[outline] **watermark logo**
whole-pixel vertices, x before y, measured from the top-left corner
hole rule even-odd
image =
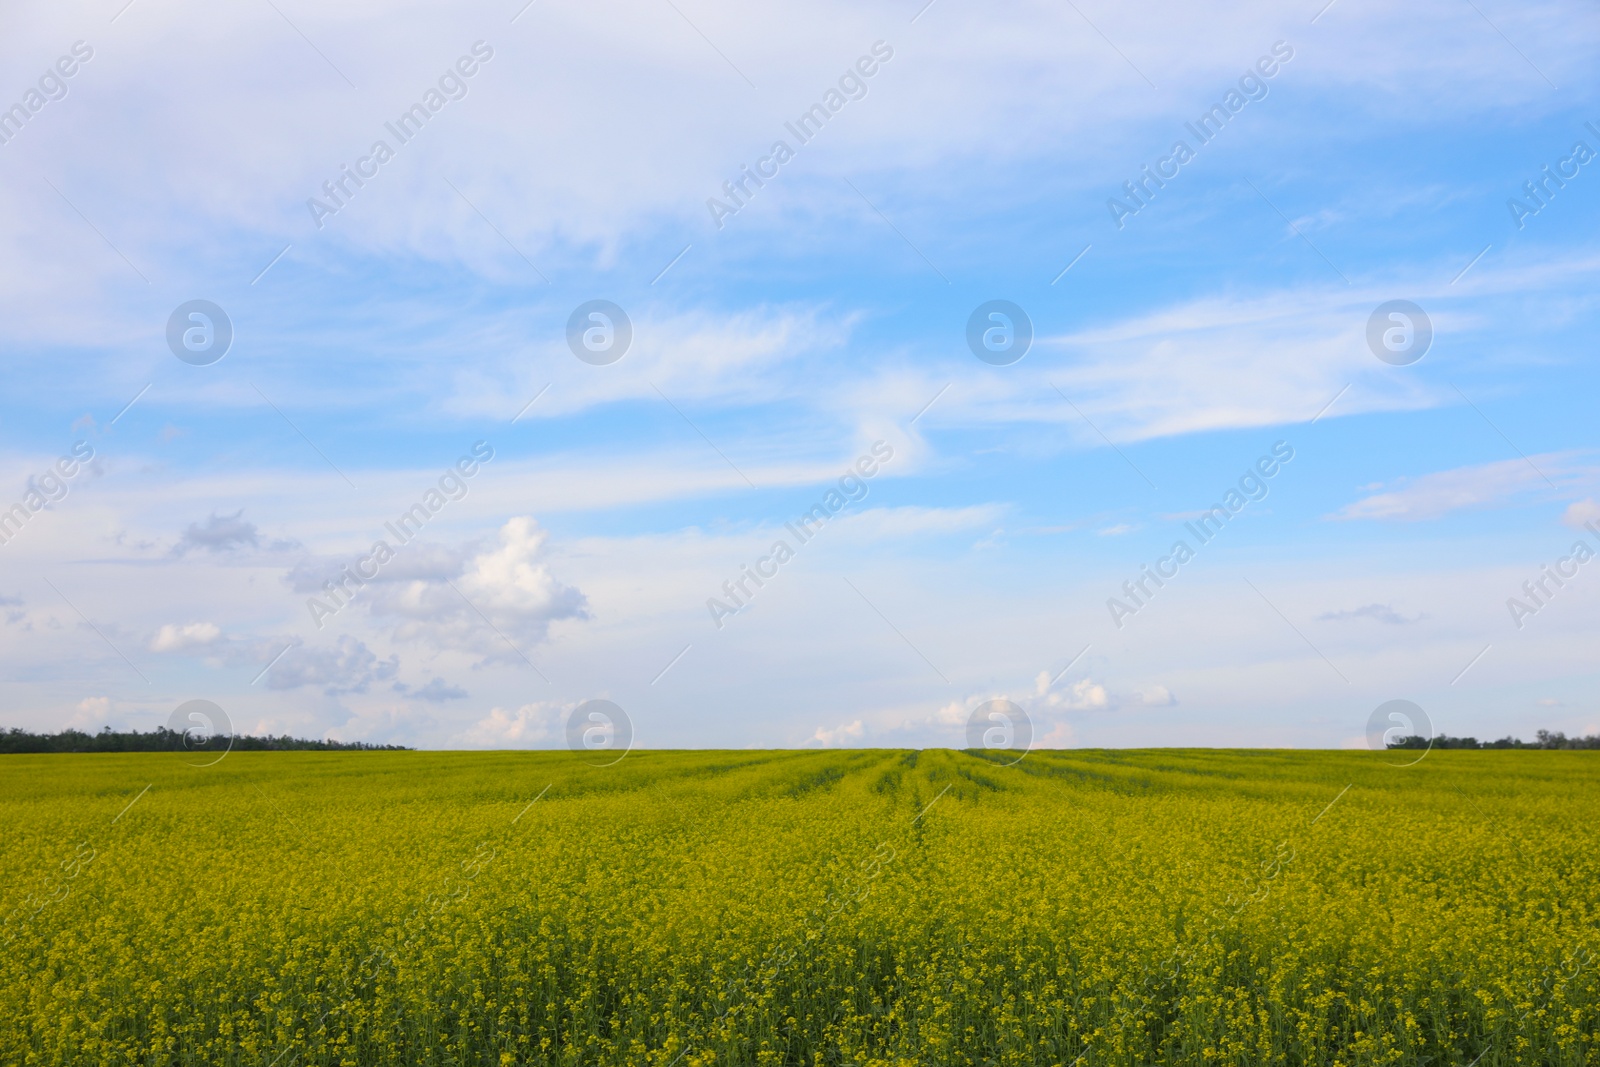
[[[1408,366],[1421,360],[1431,346],[1433,329],[1430,318],[1420,306],[1409,300],[1391,300],[1381,304],[1372,312],[1367,324],[1366,337],[1369,348],[1379,360],[1395,366]]]
[[[608,300],[595,299],[581,304],[572,313],[567,323],[566,333],[568,346],[577,358],[592,365],[601,366],[613,364],[623,358],[631,344],[633,333],[630,319],[620,306]]]
[[[186,363],[197,366],[208,366],[221,360],[230,348],[233,337],[233,329],[230,318],[220,306],[210,300],[194,299],[179,305],[172,313],[167,322],[166,335],[168,346],[175,356]]]
[[[47,67],[38,79],[35,87],[31,86],[24,91],[19,101],[7,107],[0,101],[0,144],[8,143],[21,132],[22,128],[49,103],[64,99],[69,93],[69,81],[93,56],[95,50],[84,41],[80,40],[71,45],[70,54],[61,55],[51,67]]]
[[[995,366],[1008,366],[1020,361],[1030,348],[1033,337],[1033,327],[1029,315],[1018,305],[1008,300],[990,300],[976,307],[967,321],[966,337],[969,348],[978,359]]]
[[[783,123],[785,128],[794,141],[794,145],[783,139],[774,140],[767,153],[756,160],[754,167],[741,164],[739,176],[722,184],[721,194],[725,199],[714,196],[706,200],[707,209],[716,228],[721,231],[725,226],[725,219],[738,213],[752,201],[757,192],[780,175],[783,167],[796,157],[798,148],[818,136],[825,125],[841,112],[849,102],[864,99],[869,89],[868,82],[895,54],[892,46],[881,39],[871,45],[870,54],[862,54],[852,66],[845,69],[837,81],[837,87],[829,87],[820,99],[794,120]]]
[[[425,126],[449,104],[464,98],[469,92],[469,81],[494,57],[494,49],[483,40],[478,40],[470,47],[470,55],[464,53],[411,105],[393,120],[384,123],[385,129],[394,142],[381,138],[372,143],[367,154],[357,158],[353,166],[343,162],[336,177],[321,184],[324,198],[311,197],[305,202],[317,230],[324,228],[326,219],[339,213],[349,205],[364,186],[378,176],[385,165],[396,157],[398,149],[417,137]]]
[[[201,698],[182,703],[170,714],[166,729],[181,735],[182,752],[200,758],[198,762],[191,761],[190,766],[203,767],[212,766],[226,756],[231,749],[234,739],[234,732],[228,714],[216,703]]]
[[[1542,565],[1539,577],[1522,583],[1522,592],[1525,598],[1512,597],[1507,599],[1507,607],[1513,623],[1518,630],[1523,628],[1527,617],[1535,615],[1552,600],[1555,592],[1560,590],[1572,579],[1578,576],[1580,567],[1595,557],[1595,551],[1586,540],[1575,541],[1569,554],[1558,558],[1553,564]],[[1600,527],[1593,519],[1583,525],[1585,529],[1600,539]]]
[[[1525,228],[1527,218],[1535,216],[1548,206],[1568,182],[1578,177],[1582,167],[1596,158],[1596,152],[1585,141],[1577,140],[1568,154],[1557,161],[1553,170],[1550,164],[1543,165],[1540,174],[1531,180],[1523,182],[1522,192],[1526,199],[1509,198],[1507,202],[1508,211],[1518,231]],[[1591,122],[1585,122],[1586,129],[1600,138],[1600,130]]]
[[[411,508],[384,525],[398,546],[405,546],[420,536],[424,525],[448,503],[463,499],[469,492],[468,482],[495,454],[493,446],[481,440],[474,443],[469,455],[463,455],[437,479],[436,488],[430,487]],[[377,579],[381,571],[396,555],[396,546],[381,538],[374,542],[369,552],[321,583],[324,597],[310,596],[307,600],[307,608],[317,629],[322,629],[326,619],[337,614],[352,602],[361,588]],[[290,576],[297,593],[315,588],[314,580],[307,587],[300,584],[304,577],[297,568]]]
[[[1015,758],[1002,765],[1009,766],[1019,762],[1031,748],[1033,733],[1031,718],[1020,706],[1001,697],[979,705],[969,716],[966,726],[967,749],[1015,753]]]
[[[1137,577],[1122,584],[1123,597],[1110,597],[1106,602],[1113,625],[1120,630],[1128,617],[1136,615],[1154,599],[1155,593],[1179,575],[1181,568],[1195,558],[1198,550],[1219,534],[1227,523],[1251,503],[1266,499],[1270,491],[1269,481],[1296,456],[1293,447],[1281,439],[1273,444],[1270,454],[1262,454],[1210,508],[1188,514],[1183,528],[1196,542],[1192,546],[1186,538],[1175,541],[1168,553],[1151,564],[1143,564]]]
[[[1125,227],[1127,218],[1136,215],[1149,206],[1165,186],[1176,179],[1187,164],[1195,159],[1200,149],[1219,136],[1225,127],[1250,104],[1265,99],[1269,93],[1268,81],[1276,76],[1295,55],[1294,48],[1287,41],[1279,40],[1237,79],[1236,84],[1193,121],[1184,123],[1185,137],[1175,139],[1167,154],[1158,158],[1153,165],[1145,164],[1133,178],[1123,183],[1122,194],[1125,199],[1109,197],[1106,204],[1111,220],[1119,231]]]
[[[1430,718],[1422,708],[1412,701],[1397,699],[1380,704],[1369,717],[1366,734],[1368,747],[1374,751],[1419,752],[1415,758],[1406,763],[1390,764],[1394,766],[1410,766],[1421,760],[1431,749],[1434,737]]]
[[[70,482],[95,456],[93,446],[81,439],[73,445],[70,455],[63,456],[41,473],[30,476],[23,499],[7,508],[0,502],[0,545],[8,544],[35,515],[50,505],[65,499],[70,490]]]
[[[725,618],[740,613],[754,600],[754,592],[763,588],[767,581],[776,578],[783,565],[794,558],[799,547],[809,542],[829,520],[848,505],[864,500],[869,491],[868,482],[895,453],[887,441],[878,440],[856,460],[818,502],[796,519],[784,524],[785,531],[793,538],[794,544],[783,538],[775,540],[768,554],[757,558],[752,565],[742,565],[738,577],[723,583],[722,591],[727,599],[708,598],[706,603],[712,623],[719,631],[725,624]]]
[[[569,749],[578,753],[616,756],[607,763],[593,764],[597,766],[610,766],[620,761],[632,747],[633,729],[630,717],[620,706],[610,700],[596,699],[582,702],[569,714],[566,725],[566,741]]]

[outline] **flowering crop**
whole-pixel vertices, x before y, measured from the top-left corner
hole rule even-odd
[[[201,770],[170,754],[4,756],[0,802],[0,1062],[8,1064],[297,1065],[1036,1065],[1586,1065],[1600,1059],[1600,764],[1585,752],[1447,751],[1400,770],[1376,752],[1038,751],[1011,767],[968,752],[637,752],[604,769],[573,753],[241,752]]]

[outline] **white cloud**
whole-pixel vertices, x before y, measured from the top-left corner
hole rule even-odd
[[[1492,199],[1478,172],[1453,189],[1341,181],[1312,146],[1329,99],[1367,146],[1468,124],[1517,153],[1565,106],[1457,0],[1398,5],[1346,0],[1298,40],[1296,60],[1194,174],[1114,239],[1098,204],[1223,86],[1286,24],[1265,0],[1160,18],[1098,0],[1083,9],[1129,56],[1126,63],[1066,7],[1029,1],[997,11],[941,3],[907,28],[908,12],[886,4],[683,9],[762,88],[753,92],[677,13],[653,0],[533,7],[513,26],[492,6],[286,7],[327,61],[268,7],[136,5],[94,39],[98,57],[4,151],[14,180],[0,187],[0,356],[15,397],[39,399],[17,432],[55,434],[85,405],[106,458],[8,552],[19,582],[44,572],[137,663],[128,666],[43,585],[28,584],[29,614],[7,611],[7,664],[18,677],[17,715],[55,723],[88,691],[160,719],[134,671],[199,694],[230,685],[262,721],[409,732],[432,743],[455,739],[490,706],[481,737],[545,738],[518,652],[544,645],[563,700],[639,681],[668,737],[741,731],[742,739],[876,740],[900,721],[950,744],[977,698],[1105,633],[1099,562],[1119,541],[1057,542],[1046,567],[995,527],[1045,521],[1027,502],[983,504],[1016,488],[1002,479],[966,490],[963,426],[1040,451],[1106,445],[1052,385],[1118,443],[1304,420],[1350,384],[1327,418],[1459,404],[1439,376],[1447,356],[1470,375],[1564,360],[1577,349],[1514,330],[1583,322],[1597,264],[1538,245],[1497,248],[1451,289],[1460,265],[1385,260],[1396,213]],[[1326,669],[1272,614],[1235,610],[1228,549],[1218,549],[1083,678],[1035,700],[1051,737],[1102,736],[1143,715],[1072,715],[1172,698],[1208,711],[1325,700]],[[1382,550],[1335,571],[1320,548],[1290,540],[1254,557],[1296,595],[1272,596],[1298,624],[1337,604],[1378,622],[1390,597],[1430,612],[1429,627],[1330,626],[1310,631],[1355,682],[1450,677],[1504,625],[1502,574],[1416,572],[1379,584]],[[887,472],[954,476],[918,500],[909,482],[842,522],[735,626],[712,637],[702,602],[783,515],[764,510],[783,487],[826,484],[885,424],[903,423],[938,394]],[[383,501],[413,500],[434,430],[479,416],[505,450],[460,500],[315,637],[303,601],[382,533]],[[1260,265],[1160,256],[1246,231],[1253,213],[1317,271],[1311,252],[1238,182],[1254,151],[1308,163],[1283,182],[1287,215],[1322,226],[1352,286],[1262,282]],[[703,201],[878,36],[898,52],[869,90],[721,232],[709,227]],[[497,58],[321,231],[304,203],[480,33]],[[974,362],[959,339],[968,286],[987,271],[998,290],[1036,272],[1036,350],[1004,372]],[[1379,485],[1340,517],[1406,520],[1550,495],[1527,473]],[[1599,24],[1569,2],[1508,10],[1505,28],[1562,85],[1592,69]],[[178,365],[161,351],[160,326],[178,293],[219,295],[237,317],[240,349],[209,372]],[[1435,315],[1440,350],[1405,372],[1374,362],[1360,334],[1372,305],[1414,295]],[[626,302],[637,332],[624,361],[602,369],[574,362],[560,334],[573,304],[594,295]],[[0,44],[8,69],[33,70],[80,34],[80,11],[25,3]],[[840,583],[826,546],[874,546],[884,611],[954,682],[948,690]],[[885,220],[956,279],[947,319],[880,282],[898,255],[923,270]],[[1524,678],[1582,668],[1592,634],[1562,634],[1516,654],[1499,642],[1478,675],[1525,654]],[[1109,538],[1135,524],[1121,503],[1089,501],[1070,519]],[[1028,260],[1043,247],[1069,257],[1093,236],[1095,249],[1057,289]],[[261,399],[253,380],[361,486],[352,492]],[[908,538],[970,529],[990,553],[925,552]],[[282,527],[315,551],[278,584],[288,559],[262,559]],[[657,396],[659,388],[760,488],[758,494]],[[532,510],[576,532],[553,546],[521,516]],[[1483,605],[1485,632],[1434,638]],[[1349,481],[1370,481],[1383,465],[1354,449]],[[658,687],[650,679],[692,637],[695,647]],[[771,718],[707,707],[744,709],[758,684]],[[148,384],[150,391],[113,430],[104,421]],[[1550,469],[1563,503],[1586,482]],[[650,280],[691,239],[693,247],[657,288]],[[512,428],[507,420],[548,383],[551,390]],[[291,241],[293,249],[254,287],[248,281]],[[251,689],[266,660],[308,637]]]
[[[1073,361],[1051,379],[1070,400],[1070,405],[1051,388],[1037,391],[1050,418],[1070,425],[1085,443],[1099,443],[1073,405],[1113,440],[1129,442],[1223,428],[1256,427],[1305,422],[1339,397],[1329,416],[1341,416],[1366,411],[1405,411],[1446,403],[1447,394],[1409,380],[1396,380],[1366,351],[1361,328],[1369,309],[1383,298],[1375,288],[1356,294],[1329,286],[1271,292],[1255,297],[1210,297],[1139,313],[1120,321],[1074,334],[1042,339],[1040,343],[1065,352]]]
[[[1552,453],[1456,468],[1401,481],[1392,487],[1349,504],[1330,517],[1343,520],[1420,521],[1436,519],[1460,510],[1489,508],[1508,505],[1594,483],[1597,473],[1595,468],[1574,465],[1575,453]]]
[[[216,624],[208,622],[198,622],[180,626],[172,624],[163,625],[148,645],[152,652],[175,652],[212,645],[221,635],[221,630]]]
[[[1033,749],[1060,749],[1073,747],[1076,743],[1077,733],[1069,722],[1064,719],[1058,719],[1050,725],[1050,729],[1035,738],[1032,745]]]
[[[1177,701],[1175,697],[1164,685],[1153,685],[1137,691],[1136,696],[1146,706],[1162,707],[1176,705]]]
[[[365,693],[372,683],[393,679],[400,665],[395,655],[382,660],[363,642],[348,635],[340,635],[331,646],[300,646],[292,649],[266,671],[266,685],[269,690],[286,690],[309,686],[321,686],[327,695],[334,696],[350,693]]]
[[[511,517],[500,527],[495,543],[446,546],[419,542],[398,547],[392,561],[377,567],[376,576],[354,589],[348,601],[326,592],[323,583],[353,561],[349,558],[320,557],[303,560],[285,576],[285,583],[297,593],[309,593],[325,605],[364,612],[372,621],[386,627],[397,642],[420,644],[431,649],[468,651],[487,661],[519,661],[529,647],[544,641],[553,621],[587,619],[586,599],[580,591],[555,579],[543,558],[547,535],[531,517]]]
[[[536,347],[526,340],[527,325],[504,318],[484,320],[478,342],[486,350],[507,353],[500,360],[457,371],[447,409],[458,416],[511,418],[544,388],[550,388],[524,415],[528,421],[560,417],[601,405],[638,399],[659,405],[663,396],[675,404],[693,406],[712,401],[725,405],[776,402],[814,389],[816,366],[848,342],[853,318],[824,314],[820,307],[774,308],[758,306],[731,313],[636,306],[627,310],[633,327],[633,340],[621,362],[602,373],[572,358],[563,339],[552,339]]]
[[[108,696],[91,696],[83,699],[77,704],[75,713],[64,723],[62,728],[89,729],[109,724],[112,701]]]
[[[1074,681],[1066,691],[1055,689],[1050,671],[1040,671],[1035,680],[1035,695],[1044,706],[1063,710],[1103,710],[1114,706],[1115,702],[1104,686],[1087,677]]]
[[[1044,702],[1048,707],[1078,711],[1105,710],[1113,704],[1105,686],[1085,678],[1072,683],[1066,691],[1053,690],[1044,695]]]
[[[811,739],[826,747],[833,747],[862,739],[865,732],[864,720],[857,719],[851,722],[832,728],[818,727]]]
[[[687,13],[762,90],[755,93],[670,6],[630,0],[599,10],[580,5],[537,9],[508,27],[499,8],[351,5],[300,8],[292,17],[327,60],[266,7],[215,7],[199,20],[160,7],[134,10],[104,31],[66,100],[38,115],[8,151],[43,156],[78,181],[65,191],[146,274],[200,280],[223,258],[247,279],[288,240],[298,244],[288,267],[353,249],[384,256],[420,255],[518,283],[536,278],[523,255],[553,276],[575,259],[614,267],[620,245],[662,218],[704,236],[693,257],[718,238],[703,204],[875,39],[889,38],[897,54],[870,83],[869,96],[841,116],[727,228],[765,239],[772,228],[803,241],[823,218],[878,222],[838,181],[837,174],[921,175],[936,167],[975,186],[970,160],[1030,162],[1051,145],[1073,144],[1075,167],[1055,167],[1063,193],[1115,188],[1126,161],[1165,147],[1176,130],[1172,101],[1213,99],[1270,40],[1278,11],[1267,3],[1168,12],[1158,24],[1118,9],[1088,11],[1143,69],[1161,72],[1156,94],[1070,10],[1036,2],[995,11],[932,10],[912,28],[897,7],[827,3],[810,9],[690,9]],[[1546,88],[1447,2],[1395,9],[1353,8],[1321,22],[1276,84],[1332,94],[1361,119],[1402,95],[1422,117],[1541,102]],[[7,289],[39,337],[65,323],[36,304],[66,305],[84,289],[72,271],[85,265],[120,284],[137,276],[38,182],[6,193],[0,247],[9,247]],[[319,231],[305,204],[481,34],[496,53],[452,103]],[[1579,77],[1592,57],[1594,34],[1566,3],[1518,10],[1543,47],[1539,63],[1557,80]],[[82,30],[71,10],[30,13],[8,36],[6,57],[23,70],[48,61]],[[123,166],[152,160],[164,180],[127,185],[79,164],[93,157]],[[76,330],[104,330],[108,313],[85,301]],[[1293,100],[1276,88],[1260,119],[1277,122]],[[189,135],[205,129],[212,150],[194,159]],[[822,187],[839,194],[849,214],[818,203]],[[1425,57],[1403,44],[1423,35],[1433,43]],[[992,138],[996,121],[1028,136]],[[659,251],[662,266],[682,244]]]
[[[558,736],[561,709],[559,705],[535,702],[523,705],[511,713],[500,707],[493,707],[488,714],[474,723],[463,735],[466,742],[476,746],[490,747],[506,745],[525,746],[553,740]]]
[[[1154,684],[1135,688],[1125,695],[1114,694],[1103,684],[1086,677],[1077,680],[1064,690],[1054,689],[1049,671],[1041,671],[1035,679],[1035,692],[1041,711],[1099,711],[1114,710],[1132,704],[1161,707],[1174,705],[1178,702],[1167,686]]]
[[[1585,524],[1600,521],[1600,505],[1594,498],[1589,498],[1570,504],[1563,515],[1562,520],[1564,524],[1574,528],[1582,528]]]
[[[583,599],[580,593],[557,582],[539,560],[547,536],[534,519],[525,516],[510,519],[499,531],[500,545],[483,550],[471,560],[461,575],[464,592],[490,613],[511,618],[522,624],[543,624],[554,618],[581,616]]]
[[[847,517],[842,525],[855,538],[875,540],[895,540],[917,536],[959,532],[990,525],[1009,509],[1004,505],[984,504],[961,507],[943,507],[904,506],[869,509]]]

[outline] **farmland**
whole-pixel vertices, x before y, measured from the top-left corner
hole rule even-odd
[[[1389,752],[1037,751],[1013,767],[962,751],[854,752],[636,752],[606,768],[573,753],[237,752],[206,768],[177,753],[9,756],[0,765],[0,1062],[22,1064],[680,1064],[1210,1064],[1425,1065],[1586,1064],[1600,1057],[1600,766],[1590,752],[1440,751],[1407,768]]]

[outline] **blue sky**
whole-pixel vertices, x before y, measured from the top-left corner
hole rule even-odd
[[[471,4],[455,7],[271,4],[214,11],[120,2],[21,7],[0,47],[0,105],[24,108],[0,151],[0,354],[5,370],[0,469],[8,508],[75,446],[94,453],[0,549],[0,722],[37,729],[155,726],[189,698],[216,701],[240,730],[448,747],[560,745],[570,711],[589,698],[616,701],[647,746],[961,745],[968,713],[996,696],[1024,706],[1043,745],[1361,745],[1374,707],[1408,698],[1448,734],[1595,732],[1597,564],[1587,563],[1516,619],[1506,603],[1582,541],[1600,551],[1595,408],[1600,142],[1600,23],[1580,4],[1250,4],[1175,10],[1102,2],[989,9],[948,0],[743,10],[700,2]],[[476,443],[493,454],[336,614],[313,618],[320,581],[358,559]],[[707,608],[878,441],[894,455],[732,618]],[[1294,457],[1131,617],[1107,607],[1276,444]],[[967,318],[990,299],[1021,306],[1034,334],[1022,360],[996,367],[968,350]],[[221,306],[235,334],[222,360],[194,366],[168,350],[168,317],[197,298]],[[567,318],[593,299],[621,306],[634,336],[620,360],[593,366],[568,348]],[[1368,319],[1393,299],[1419,305],[1434,334],[1420,361],[1391,366],[1368,347]],[[731,216],[706,205],[782,139],[794,154]],[[1194,155],[1131,216],[1107,205],[1183,139]],[[334,214],[307,206],[346,165],[370,168]],[[1207,144],[1186,127],[1267,68]],[[785,127],[843,84],[836,113],[804,144]],[[386,127],[433,89],[438,108],[404,144]],[[363,165],[381,138],[394,158]]]

